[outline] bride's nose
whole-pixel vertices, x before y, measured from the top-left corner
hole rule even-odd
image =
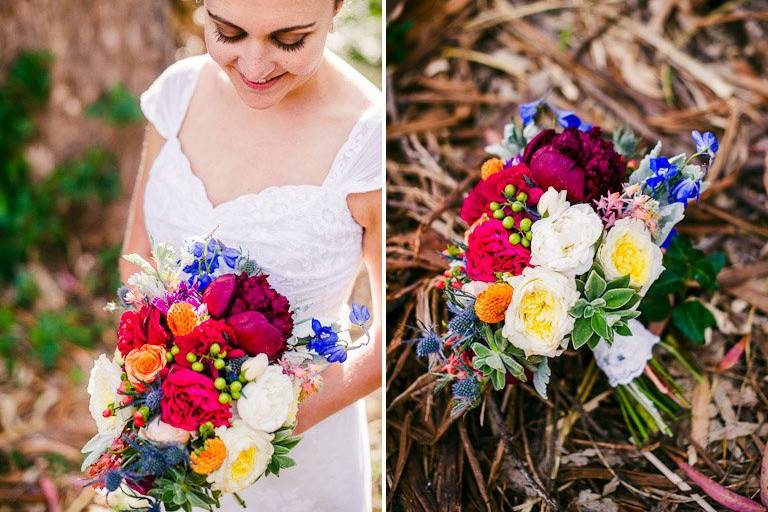
[[[247,78],[251,80],[257,80],[262,79],[269,75],[276,67],[273,57],[273,49],[269,43],[255,41],[247,46],[241,58],[241,64],[240,68]]]

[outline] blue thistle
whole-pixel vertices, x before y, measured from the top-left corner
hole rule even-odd
[[[237,380],[242,370],[242,366],[249,358],[246,356],[227,360],[226,373],[226,381],[231,382]]]
[[[479,398],[480,389],[478,383],[474,378],[470,377],[470,378],[463,379],[456,382],[452,385],[452,389],[453,395],[457,398],[473,401]]]
[[[423,357],[440,351],[442,341],[436,332],[431,328],[425,328],[422,336],[416,340],[416,352],[418,357]]]
[[[185,449],[181,446],[176,444],[172,444],[165,449],[163,453],[163,459],[167,465],[172,466],[176,466],[186,462],[187,460],[187,453]]]
[[[163,395],[161,387],[157,386],[147,393],[145,400],[146,406],[150,409],[150,413],[153,414],[159,411]]]
[[[479,332],[478,319],[474,309],[474,301],[471,301],[466,307],[462,308],[452,303],[448,303],[448,310],[454,315],[449,322],[448,326],[451,333],[459,335],[463,341],[475,337]]]
[[[143,475],[161,475],[167,469],[167,465],[162,457],[152,456],[148,456],[139,460],[137,471]]]
[[[123,478],[122,473],[118,470],[112,470],[107,472],[105,478],[105,486],[109,492],[113,492],[120,488]]]

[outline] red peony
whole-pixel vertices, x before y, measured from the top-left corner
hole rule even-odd
[[[227,320],[234,330],[236,334],[238,345],[247,353],[253,357],[261,353],[266,354],[271,361],[275,360],[280,353],[285,349],[286,343],[282,333],[265,318],[261,313],[254,311],[245,311],[231,315]]]
[[[195,327],[192,332],[184,336],[177,336],[174,340],[174,344],[180,348],[179,352],[175,357],[175,363],[187,367],[191,367],[191,364],[186,359],[187,354],[191,352],[198,355],[208,354],[211,346],[214,342],[219,344],[222,352],[227,352],[227,359],[235,358],[244,356],[245,352],[236,345],[236,335],[233,329],[226,322],[212,319],[208,319]]]
[[[525,164],[518,164],[507,167],[478,183],[465,199],[461,207],[460,216],[467,224],[471,225],[481,217],[483,213],[491,215],[490,202],[501,202],[507,201],[502,191],[509,184],[515,185],[516,193],[524,192],[529,196],[526,202],[529,206],[535,206],[544,191],[533,186],[532,173]],[[508,209],[504,213],[515,217],[517,222],[524,216],[524,212],[514,213]]]
[[[534,181],[545,191],[549,186],[559,190],[566,190],[568,199],[573,202],[590,202],[610,192],[620,191],[626,173],[619,154],[614,150],[613,143],[603,138],[600,128],[594,127],[585,132],[574,128],[567,128],[560,134],[550,129],[541,132],[529,142],[524,151],[523,160],[530,168]]]
[[[518,276],[529,265],[530,251],[520,244],[513,245],[509,240],[510,231],[504,228],[501,221],[493,219],[485,222],[476,227],[468,237],[468,247],[466,251],[466,273],[470,279],[479,281],[496,282],[496,272],[508,272]]]
[[[231,407],[227,404],[221,404],[218,400],[219,392],[215,389],[213,380],[206,376],[187,368],[179,367],[174,367],[168,374],[162,385],[163,398],[161,405],[161,417],[162,421],[175,427],[190,431],[195,431],[204,423],[211,421],[215,427],[229,424],[231,416]]]
[[[169,342],[171,337],[168,331],[164,325],[164,318],[159,309],[151,305],[144,305],[140,311],[126,311],[121,316],[118,332],[118,349],[124,357],[133,349],[138,348],[147,343],[155,345],[165,345]]]
[[[283,340],[287,340],[293,329],[293,319],[288,300],[270,286],[266,275],[249,276],[245,274],[236,275],[228,274],[218,278],[210,284],[203,295],[203,299],[211,316],[218,319],[226,319],[234,315],[247,311],[254,311],[262,314],[283,336]]]

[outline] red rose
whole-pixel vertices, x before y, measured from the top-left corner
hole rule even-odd
[[[465,199],[461,207],[460,216],[467,224],[471,225],[481,217],[483,213],[491,215],[490,202],[501,202],[506,201],[503,191],[508,184],[515,185],[516,193],[525,192],[528,196],[527,204],[531,207],[536,205],[543,192],[533,187],[532,173],[525,164],[518,164],[507,167],[478,183]],[[518,222],[524,216],[524,212],[516,213],[507,208],[505,214],[515,217]]]
[[[144,316],[142,315],[143,309],[140,311],[127,310],[121,315],[119,324],[117,348],[124,357],[132,350],[140,347],[147,343],[146,331],[144,327]]]
[[[244,356],[245,352],[241,349],[236,347],[236,335],[233,329],[226,322],[212,319],[208,319],[195,327],[192,332],[187,335],[181,336],[177,336],[174,340],[174,344],[180,348],[179,352],[175,357],[175,363],[187,367],[191,367],[191,364],[186,359],[187,354],[191,352],[198,355],[208,354],[212,343],[218,343],[221,348],[221,352],[227,352],[227,359],[235,358]],[[208,363],[212,366],[210,359]]]
[[[468,238],[468,247],[466,251],[466,273],[470,279],[479,281],[496,282],[495,272],[509,272],[515,275],[519,275],[529,265],[530,251],[520,244],[513,245],[509,240],[511,232],[503,227],[502,222],[494,219],[486,221],[475,228]]]
[[[253,311],[245,311],[230,316],[227,321],[235,331],[238,344],[245,352],[252,356],[262,353],[266,354],[271,362],[275,359],[284,350],[286,343],[281,332],[268,321],[263,314]]]
[[[163,324],[164,320],[164,316],[158,308],[152,305],[144,307],[148,308],[146,321],[147,337],[147,343],[155,345],[167,345],[171,338],[171,335]]]
[[[573,202],[590,202],[610,192],[620,191],[626,172],[620,156],[614,149],[613,143],[603,138],[600,128],[594,127],[585,132],[574,128],[567,128],[560,134],[551,129],[542,131],[527,144],[522,159],[530,168],[535,183],[545,191],[549,186],[559,190],[566,190],[568,199]]]
[[[216,426],[228,425],[231,417],[231,407],[227,404],[221,404],[218,400],[219,392],[215,389],[213,380],[204,375],[183,367],[174,367],[169,373],[162,386],[163,399],[161,405],[161,420],[175,427],[190,431],[195,431],[203,424],[210,421]]]

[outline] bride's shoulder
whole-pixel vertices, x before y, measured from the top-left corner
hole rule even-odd
[[[344,105],[348,108],[359,111],[361,113],[374,107],[382,104],[382,93],[377,87],[362,74],[351,65],[328,49],[326,52],[326,58],[333,72],[336,85],[335,90],[339,91],[336,97],[343,98]]]

